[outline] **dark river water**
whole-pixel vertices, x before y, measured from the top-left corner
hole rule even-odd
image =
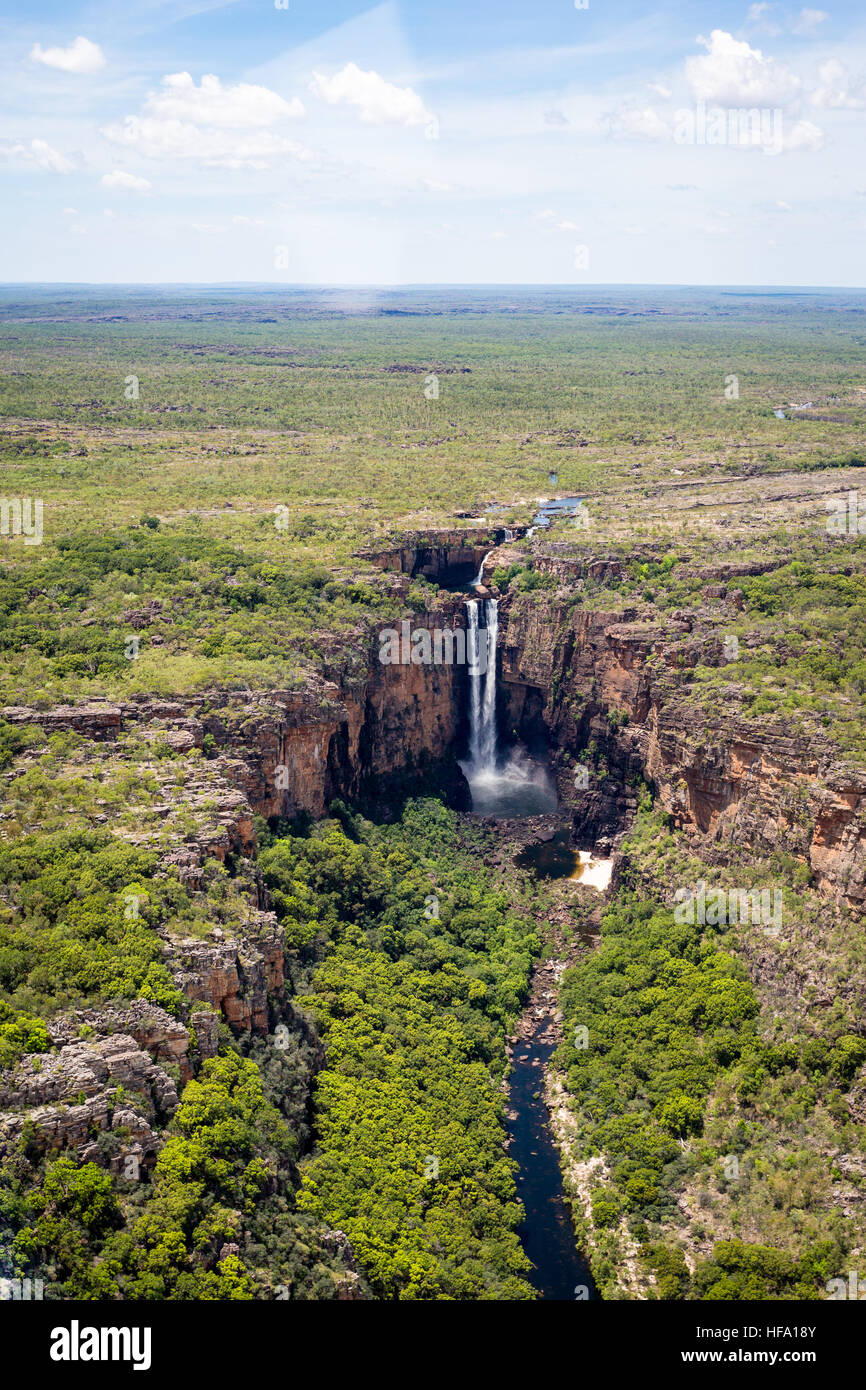
[[[597,1299],[598,1295],[588,1264],[577,1248],[569,1210],[564,1196],[557,1152],[549,1128],[548,1114],[543,1095],[544,1070],[556,1047],[556,1042],[520,1038],[515,1043],[509,1085],[509,1116],[510,1154],[518,1162],[517,1192],[527,1214],[519,1233],[525,1252],[534,1266],[529,1278],[541,1300]],[[547,1032],[542,1022],[540,1032]]]

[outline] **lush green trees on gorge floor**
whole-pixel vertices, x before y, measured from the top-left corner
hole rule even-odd
[[[264,830],[261,863],[287,934],[290,967],[302,996],[294,1002],[314,1017],[327,1051],[315,1090],[315,1148],[303,1158],[309,1135],[307,1092],[315,1045],[292,1032],[287,1051],[263,1040],[234,1040],[224,1029],[221,1050],[185,1088],[149,1180],[130,1185],[94,1163],[43,1154],[30,1132],[0,1166],[0,1220],[15,1234],[2,1272],[47,1278],[52,1297],[173,1299],[335,1296],[340,1266],[323,1237],[323,1223],[346,1231],[373,1293],[384,1298],[531,1298],[516,1228],[520,1218],[510,1161],[503,1148],[502,1097],[506,1027],[520,1008],[539,941],[529,918],[513,912],[478,864],[478,845],[460,844],[456,816],[436,801],[409,803],[398,825],[375,827],[337,806],[338,819],[276,837]],[[183,929],[193,917],[178,880],[154,874],[153,856],[93,831],[22,839],[0,853],[0,878],[19,910],[7,909],[0,939],[4,1062],[51,1046],[43,1019],[68,1006],[138,996],[179,1008],[155,928],[170,921]],[[131,884],[141,896],[141,917],[127,919],[123,903]],[[108,1158],[122,1144],[122,1135],[95,1135]]]
[[[328,939],[327,953],[300,1003],[313,1014],[326,1046],[326,1064],[315,1086],[317,1144],[313,1156],[303,1163],[299,1206],[347,1233],[377,1295],[385,1298],[531,1298],[524,1276],[528,1267],[515,1232],[520,1217],[510,1161],[503,1150],[502,1099],[497,1083],[503,1072],[505,1027],[519,1009],[538,941],[532,924],[512,912],[474,856],[459,847],[455,815],[437,802],[409,803],[399,825],[372,828],[343,813],[343,826],[320,825],[310,839],[284,838],[262,854],[262,865],[286,924],[307,951],[314,949],[310,911],[317,906],[319,932]]]

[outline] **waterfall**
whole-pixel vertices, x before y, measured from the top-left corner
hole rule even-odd
[[[484,568],[488,560],[493,553],[493,549],[483,557],[477,574],[472,582],[472,587],[475,588],[483,587],[483,576]]]
[[[469,661],[470,707],[469,755],[472,766],[480,766],[479,745],[481,718],[481,687],[483,678],[478,666],[477,655],[480,651],[479,614],[479,602],[474,600],[469,600],[466,605],[467,611],[467,650]]]
[[[504,754],[500,754],[497,735],[497,673],[498,603],[496,599],[466,598],[467,629],[466,633],[469,688],[469,736],[468,759],[460,763],[470,786],[473,813],[498,818],[555,813],[558,805],[556,789],[544,763],[530,756],[522,745],[513,746]]]
[[[479,628],[480,604],[477,600],[467,600],[468,650],[471,658],[480,656],[481,651],[486,649],[486,662],[477,659],[471,662],[469,670],[470,690],[470,722],[469,745],[470,763],[476,771],[495,769],[497,757],[496,694],[496,654],[498,631],[498,600],[487,599],[484,606],[485,628]]]

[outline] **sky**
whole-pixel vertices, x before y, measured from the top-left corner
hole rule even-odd
[[[349,0],[105,0],[4,0],[0,28],[0,179],[3,183],[0,281],[108,282],[239,282],[337,284],[463,283],[824,285],[862,287],[866,279],[866,9],[859,0],[814,5],[691,0],[659,5],[622,0],[425,0],[369,6]]]

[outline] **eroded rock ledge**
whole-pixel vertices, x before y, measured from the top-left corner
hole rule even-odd
[[[653,783],[662,804],[697,853],[709,863],[722,863],[735,847],[761,857],[780,849],[808,863],[819,891],[839,905],[861,913],[866,902],[866,774],[844,762],[829,738],[794,736],[777,724],[740,717],[708,717],[689,696],[688,675],[698,662],[718,666],[725,663],[719,621],[704,621],[699,613],[676,614],[663,623],[638,622],[636,611],[610,612],[575,609],[565,592],[543,602],[505,601],[500,622],[501,670],[508,726],[526,738],[544,731],[558,750],[578,755],[592,742],[603,756],[606,772],[577,793],[564,766],[560,780],[563,797],[571,806],[576,835],[586,841],[611,840],[627,828],[637,804],[630,782],[642,775]]]

